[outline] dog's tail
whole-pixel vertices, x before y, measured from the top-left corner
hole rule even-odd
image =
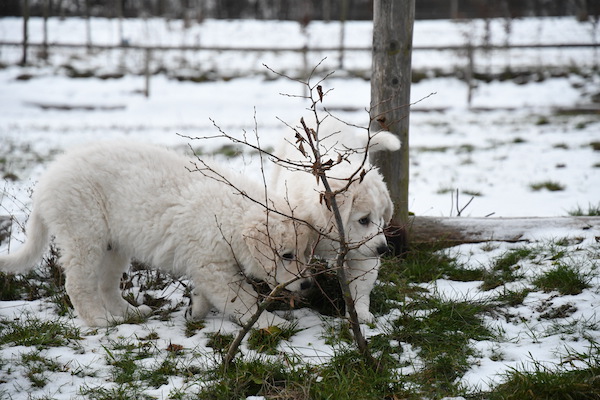
[[[48,228],[34,208],[29,218],[27,225],[27,232],[28,236],[26,241],[16,252],[6,255],[0,255],[0,271],[8,273],[21,273],[26,272],[32,269],[43,254],[49,241],[49,233]]]
[[[384,151],[395,151],[399,150],[401,146],[401,142],[397,135],[387,131],[380,131],[372,135],[369,144],[369,152],[374,153]]]

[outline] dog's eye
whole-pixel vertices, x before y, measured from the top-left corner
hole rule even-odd
[[[286,253],[282,254],[281,258],[287,261],[293,261],[295,259],[295,255],[292,253]]]
[[[370,218],[368,217],[364,217],[358,220],[359,224],[364,225],[368,225],[370,222]]]

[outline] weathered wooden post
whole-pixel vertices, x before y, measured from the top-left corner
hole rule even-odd
[[[50,0],[43,0],[43,34],[42,49],[40,55],[43,60],[47,62],[48,56],[48,29],[47,25],[48,25],[49,10],[50,4],[49,5]]]
[[[147,99],[150,95],[150,86],[151,68],[150,70],[151,55],[152,51],[150,47],[149,47],[145,49],[144,54],[145,52],[144,71],[145,82],[144,89],[144,95]]]
[[[415,0],[374,0],[374,16],[371,89],[371,132],[375,132],[383,128],[399,136],[403,146],[398,152],[378,152],[373,158],[373,163],[379,167],[389,188],[395,207],[388,238],[398,255],[407,247],[408,211],[409,161],[409,124],[412,44],[414,20]]]
[[[28,41],[28,35],[29,9],[29,0],[23,0],[23,31],[22,52],[21,65],[23,66],[27,65]]]

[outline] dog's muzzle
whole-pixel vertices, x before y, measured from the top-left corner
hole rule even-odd
[[[306,278],[302,280],[300,284],[300,290],[303,291],[307,290],[311,288],[313,284],[313,282],[311,278]]]
[[[378,255],[382,256],[390,251],[390,248],[386,245],[381,245],[376,248]]]

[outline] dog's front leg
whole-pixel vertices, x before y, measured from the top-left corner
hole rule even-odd
[[[209,303],[237,323],[242,325],[248,322],[258,310],[259,295],[240,273],[237,267],[227,263],[211,263],[190,274],[195,286],[192,309],[192,317],[197,312],[204,311]],[[256,323],[256,328],[265,328],[271,326],[284,324],[286,320],[266,311],[261,314]],[[202,295],[207,302],[195,309],[195,303]]]
[[[186,319],[193,321],[203,320],[209,312],[212,305],[205,296],[203,292],[201,287],[196,286],[191,294],[191,305],[186,312]]]
[[[372,323],[375,317],[370,311],[370,294],[377,278],[380,262],[379,258],[367,258],[363,259],[351,259],[347,261],[347,274],[349,281],[349,288],[354,301],[359,323]]]

